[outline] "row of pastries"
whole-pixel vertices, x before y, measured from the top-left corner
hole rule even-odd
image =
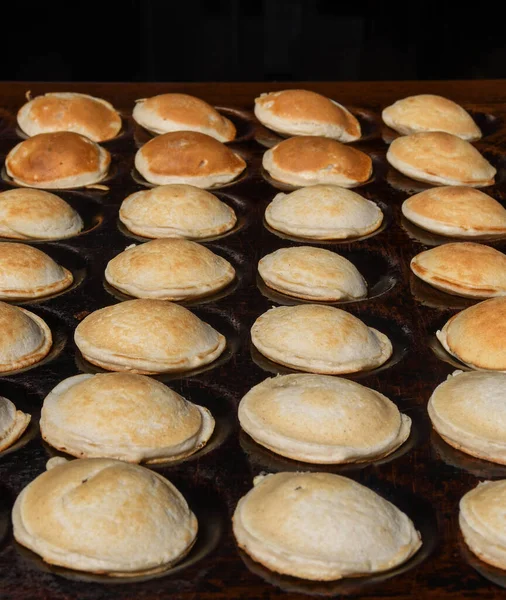
[[[50,460],[47,470],[24,489],[15,502],[12,518],[16,540],[55,565],[116,576],[156,573],[185,558],[197,539],[199,523],[183,496],[166,478],[137,464],[182,460],[206,446],[216,426],[213,414],[146,375],[199,368],[214,363],[227,349],[226,336],[174,301],[202,297],[229,285],[236,275],[232,264],[195,241],[232,231],[238,220],[232,208],[205,190],[234,180],[247,168],[241,155],[223,144],[234,140],[235,126],[205,102],[178,93],[138,101],[132,117],[156,136],[137,152],[134,166],[147,181],[159,187],[129,195],[120,207],[119,218],[131,233],[155,240],[128,248],[108,263],[103,277],[116,289],[138,298],[97,310],[83,319],[74,332],[75,343],[87,362],[114,373],[73,376],[59,383],[44,400],[39,428],[46,443],[80,461]],[[354,382],[329,376],[370,370],[385,364],[393,354],[392,339],[348,312],[321,302],[366,298],[367,282],[353,264],[337,253],[308,245],[277,250],[259,260],[258,272],[268,287],[284,294],[317,303],[275,307],[258,317],[250,331],[253,346],[272,362],[307,372],[264,380],[242,398],[238,411],[240,425],[258,444],[282,456],[312,464],[336,464],[378,460],[398,450],[410,436],[411,419],[383,394]],[[385,571],[405,562],[419,550],[423,541],[410,517],[375,492],[347,478],[324,473],[279,473],[255,478],[253,489],[240,499],[232,518],[237,544],[256,561],[277,572],[317,581]],[[273,131],[293,136],[265,152],[262,165],[273,179],[303,188],[276,196],[265,211],[265,225],[279,232],[307,240],[352,239],[378,231],[385,217],[378,205],[348,189],[371,180],[372,158],[345,143],[361,139],[360,123],[347,108],[310,91],[293,90],[260,96],[254,105],[257,118]],[[456,373],[434,391],[427,409],[435,429],[448,443],[474,456],[500,463],[506,462],[502,440],[506,431],[503,405],[506,358],[501,342],[506,310],[506,296],[505,256],[496,250],[470,241],[440,246],[413,256],[410,269],[422,280],[449,293],[486,300],[452,317],[437,335],[446,350],[469,367],[487,372]],[[63,239],[78,234],[84,226],[81,216],[56,195],[33,188],[63,189],[97,184],[107,176],[111,155],[97,143],[117,136],[122,119],[108,102],[78,94],[49,94],[29,101],[18,113],[19,126],[30,138],[17,145],[6,158],[6,173],[23,188],[0,193],[0,233],[10,239]],[[426,230],[462,238],[501,237],[506,233],[506,211],[498,202],[474,188],[493,184],[496,170],[470,143],[482,136],[471,117],[459,105],[435,96],[422,96],[397,102],[382,113],[385,123],[400,133],[386,154],[390,164],[409,177],[442,186],[408,198],[401,209],[406,218]],[[72,286],[72,274],[41,251],[17,242],[0,244],[0,294],[3,298],[42,297]],[[0,327],[8,333],[0,342],[0,371],[7,372],[39,363],[51,349],[52,335],[45,321],[30,311],[0,301]],[[481,484],[461,500],[460,525],[468,545],[481,558],[505,567],[506,544],[488,548],[487,507],[506,497],[506,485]],[[16,443],[31,420],[8,399],[0,399],[0,451]],[[45,275],[39,280],[19,269],[19,263]],[[439,116],[438,130],[423,117],[429,111]],[[94,113],[94,132],[79,119]],[[63,133],[57,115],[75,123]],[[19,206],[40,207],[37,218]],[[493,428],[486,415],[497,415]],[[124,504],[133,507],[125,519]]]

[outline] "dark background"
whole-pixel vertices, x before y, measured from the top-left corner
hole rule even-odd
[[[501,17],[489,3],[473,4],[472,11],[462,2],[402,2],[314,0],[145,0],[62,2],[47,0],[29,6],[26,2],[2,3],[0,44],[1,80],[82,81],[235,81],[451,79],[502,78],[506,76],[506,37]]]

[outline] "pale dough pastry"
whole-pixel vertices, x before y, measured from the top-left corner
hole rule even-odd
[[[83,228],[83,222],[80,216],[72,207],[59,197],[46,191],[29,188],[18,188],[5,191],[0,193],[0,236],[13,239],[26,240],[38,239],[45,240],[55,240],[68,238],[77,235]]]
[[[233,209],[209,192],[191,185],[179,184],[172,184],[137,192],[127,197],[123,202],[120,208],[119,215],[121,221],[133,233],[149,238],[176,238],[201,239],[222,235],[233,229],[237,222],[237,218]]]
[[[56,465],[37,477],[22,490],[15,502],[12,513],[13,530],[16,541],[42,557],[45,562],[72,569],[115,576],[134,576],[163,571],[179,561],[189,552],[195,541],[198,527],[197,520],[181,493],[164,477],[143,467],[109,459],[82,459]]]
[[[411,419],[400,412],[394,403],[381,394],[350,380],[323,375],[295,374],[268,379],[253,387],[242,399],[239,405],[238,416],[242,428],[258,443],[276,453],[295,460],[311,463],[324,464],[352,463],[378,459],[392,453],[405,442],[410,433]]]
[[[506,464],[506,373],[480,372],[476,371],[468,372],[456,371],[435,389],[428,403],[428,412],[434,428],[448,444],[470,455],[497,463]]]
[[[234,124],[206,102],[198,98],[186,94],[168,93],[145,99],[137,100],[132,115],[135,121],[144,128],[156,134],[163,134],[176,131],[196,131],[213,137],[221,142],[228,142],[233,141],[236,135],[236,130]]]
[[[321,240],[344,239],[363,236],[376,231],[381,225],[383,221],[383,214],[378,205],[354,192],[334,185],[316,185],[298,189],[288,194],[278,193],[267,207],[265,213],[265,221],[272,228],[283,233],[303,238]]]
[[[436,185],[464,185],[472,187],[483,187],[493,185],[495,181],[496,170],[473,145],[459,137],[443,132],[423,132],[397,138],[391,144],[387,153],[387,161],[399,171],[412,179]]]
[[[69,287],[73,282],[73,276],[71,272],[58,264],[50,257],[39,249],[22,243],[0,242],[0,299],[34,299],[57,293]]]
[[[385,363],[392,354],[392,344],[386,335],[365,325],[360,319],[340,309],[323,305],[306,304],[297,306],[272,308],[260,316],[255,322],[251,330],[252,343],[263,355],[275,362],[303,371],[327,374],[341,374],[373,369]]]
[[[327,581],[354,576],[362,576],[391,569],[405,562],[418,551],[422,544],[420,535],[407,515],[370,489],[348,478],[328,473],[277,473],[255,477],[253,488],[239,501],[233,516],[233,530],[238,545],[252,558],[273,571],[305,579]]]
[[[310,300],[329,301],[359,299],[367,296],[367,285],[363,277],[352,263],[337,253],[325,249],[306,246],[283,248],[263,257],[258,264],[258,271],[267,286],[288,295]]]
[[[4,451],[14,444],[23,434],[30,422],[32,416],[16,409],[15,405],[8,399],[0,396],[0,452]]]
[[[154,463],[181,459],[193,454],[205,445],[213,433],[215,422],[209,410],[190,402],[160,382],[146,376],[126,373],[108,373],[94,375],[82,374],[65,379],[54,388],[45,399],[42,408],[40,425],[42,438],[57,449],[80,458],[106,457],[132,462]]]
[[[216,292],[228,285],[235,278],[235,270],[227,260],[215,254],[206,247],[195,242],[181,239],[158,239],[136,246],[129,247],[109,262],[105,271],[105,277],[108,283],[125,293],[138,298],[153,298],[169,300],[182,300],[202,297]]]
[[[177,371],[185,371],[206,365],[222,354],[226,344],[224,336],[183,307],[167,301],[148,299],[138,299],[124,302],[97,310],[86,317],[77,327],[74,335],[75,343],[83,355],[88,361],[105,369],[115,371],[129,371],[134,373],[147,374]]]
[[[50,351],[52,344],[52,336],[49,327],[40,317],[29,311],[0,301],[0,373],[13,371],[30,366],[42,360]]]

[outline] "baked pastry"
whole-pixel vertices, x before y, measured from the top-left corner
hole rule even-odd
[[[506,295],[506,255],[488,246],[470,242],[456,242],[458,243],[445,244],[420,253],[411,260],[411,269],[414,274],[432,286],[448,293],[470,298],[486,298]]]
[[[498,202],[486,194],[473,188],[458,186],[449,186],[429,189],[408,198],[402,205],[402,213],[407,219],[423,229],[445,236],[479,239],[481,237],[500,237],[506,235],[506,209]]]
[[[13,239],[29,240],[33,239],[50,240],[64,239],[77,235],[83,228],[83,222],[79,214],[63,200],[54,194],[40,190],[29,188],[18,188],[5,191],[0,193],[0,236]]]
[[[28,426],[32,416],[16,409],[15,405],[8,399],[0,396],[0,452],[4,451],[14,444],[23,434]]]
[[[50,133],[62,131],[70,131],[85,136],[95,142],[101,142],[109,140],[117,136],[122,126],[121,117],[110,103],[102,99],[79,93],[65,93],[60,92],[45,94],[32,99],[22,106],[17,115],[17,119],[20,129],[30,137],[42,133]]]
[[[43,439],[57,449],[81,458],[108,457],[136,463],[140,462],[153,463],[176,460],[190,456],[205,445],[213,433],[215,422],[209,410],[188,401],[161,383],[149,377],[126,373],[108,373],[93,375],[83,374],[67,378],[57,385],[44,400],[41,414],[40,427]]]
[[[445,132],[423,132],[397,138],[390,145],[387,154],[387,159],[390,164],[403,174],[415,180],[437,185],[464,185],[472,187],[482,187],[493,185],[495,180],[496,170],[480,153],[474,146],[458,137]]]
[[[120,207],[119,218],[126,227],[135,234],[150,238],[178,238],[201,239],[221,235],[231,230],[237,222],[237,218],[233,209],[209,192],[190,185],[178,184],[172,184],[134,193],[126,198]]]
[[[261,94],[255,101],[254,113],[260,122],[270,129],[285,135],[298,136],[302,135],[327,137],[343,142],[350,142],[358,140],[361,136],[361,130],[359,122],[345,107],[326,97],[312,91],[295,89]]]
[[[458,313],[449,319],[441,331],[436,332],[437,337],[445,349],[452,355],[471,368],[481,370],[506,371],[506,346],[504,342],[506,335],[506,297],[488,299]]]
[[[306,246],[283,248],[265,256],[258,262],[258,271],[267,286],[288,295],[310,300],[329,301],[358,299],[367,296],[367,285],[363,277],[352,263],[337,253],[325,249]]]
[[[0,373],[10,372],[30,366],[42,360],[49,352],[52,345],[52,337],[50,329],[44,321],[37,315],[20,307],[13,306],[4,302],[0,302]]]
[[[135,576],[163,571],[180,561],[190,550],[195,541],[198,527],[197,519],[176,487],[159,474],[140,466],[109,459],[85,459],[71,461],[54,466],[37,477],[22,490],[15,502],[12,513],[13,531],[16,541],[42,557],[45,562],[71,569],[114,576]]]
[[[38,134],[17,144],[8,154],[5,161],[7,175],[18,185],[28,187],[53,189],[76,188],[98,183],[106,177],[110,165],[111,157],[109,152],[94,142],[83,136],[72,132],[55,132]]]
[[[203,100],[186,94],[168,93],[137,101],[132,114],[135,121],[144,128],[156,134],[163,134],[176,131],[196,131],[212,137],[221,142],[228,142],[233,141],[236,135],[236,129],[232,122]]]
[[[386,362],[392,353],[392,344],[386,335],[365,325],[360,319],[340,309],[323,305],[305,304],[291,307],[276,307],[267,311],[256,320],[251,330],[252,344],[264,355],[272,361],[300,370],[314,373],[333,374],[351,373],[375,368]]]
[[[169,300],[182,300],[202,297],[216,292],[228,285],[235,278],[235,270],[227,260],[215,254],[204,246],[191,241],[180,239],[158,239],[139,245],[132,245],[109,262],[105,271],[105,277],[108,283],[126,294],[140,298],[155,298]]]
[[[262,163],[265,170],[276,180],[295,186],[304,186],[320,184],[331,184],[349,188],[355,187],[364,183],[369,180],[372,174],[372,160],[367,154],[349,146],[328,138],[315,136],[300,136],[284,140],[264,153]]]
[[[327,581],[353,576],[362,576],[391,569],[405,562],[418,551],[421,545],[420,535],[407,515],[370,489],[348,478],[328,473],[282,473],[257,476],[254,480],[254,487],[240,499],[233,516],[233,530],[237,543],[251,558],[276,572],[305,579]]]
[[[128,371],[136,373],[147,374],[177,371],[185,371],[203,366],[215,360],[225,349],[226,341],[224,336],[183,307],[166,301],[150,299],[139,299],[124,302],[97,310],[86,317],[76,328],[74,338],[77,346],[86,360],[93,364],[112,371]]]
[[[403,444],[409,436],[412,419],[400,413],[396,405],[380,393],[347,379],[322,375],[294,374],[268,379],[252,388],[242,399],[239,405],[238,416],[242,428],[259,444],[278,454],[299,461],[322,464],[352,463],[378,459],[391,453]]]
[[[500,569],[506,569],[506,538],[505,517],[506,495],[506,479],[496,481],[487,481],[479,482],[477,486],[468,492],[461,498],[459,506],[459,525],[465,541],[470,550],[483,561]]]
[[[211,136],[202,133],[191,131],[177,131],[164,134],[152,139],[137,151],[135,158],[135,166],[141,175],[149,182],[156,185],[177,184],[189,184],[202,188],[208,188],[221,185],[232,181],[242,173],[246,167],[246,163],[241,156]]]
[[[57,293],[73,284],[73,276],[71,272],[58,264],[48,255],[34,247],[22,243],[0,242],[0,299],[27,299],[38,298]]]
[[[467,111],[453,101],[440,96],[428,94],[419,94],[421,95],[410,96],[396,102],[383,110],[382,117],[386,125],[403,135],[408,135],[420,132],[445,132],[459,137],[464,140],[475,141],[482,137],[481,131]]]
[[[435,389],[428,403],[428,412],[434,428],[447,443],[461,451],[479,458],[501,464],[506,464],[506,373],[480,372],[476,371],[468,372],[456,371]]]
[[[377,204],[364,198],[355,192],[332,185],[316,185],[295,190],[289,194],[279,193],[266,208],[265,219],[268,225],[277,231],[298,237],[313,239],[344,239],[363,236],[371,233],[378,229],[383,221],[383,213]]]

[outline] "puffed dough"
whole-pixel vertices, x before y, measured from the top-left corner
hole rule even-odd
[[[135,156],[135,166],[141,175],[149,182],[156,185],[179,184],[189,184],[202,188],[208,188],[221,185],[232,181],[242,173],[246,167],[246,163],[239,154],[235,153],[229,148],[209,135],[193,131],[178,131],[164,134],[152,139],[139,149]]]
[[[393,141],[388,150],[387,155],[388,162],[399,171],[412,179],[436,185],[463,185],[473,187],[483,187],[493,185],[495,181],[496,170],[473,145],[459,137],[443,132],[423,132],[397,138]]]
[[[506,372],[506,346],[503,342],[506,338],[506,297],[488,299],[458,313],[449,319],[441,331],[436,332],[437,337],[445,349],[452,355],[473,369],[482,370],[501,371]]]
[[[468,492],[461,498],[459,506],[459,525],[465,541],[470,550],[483,561],[500,569],[506,569],[506,479],[496,481],[487,481],[479,482],[477,486]]]
[[[132,115],[135,121],[144,128],[156,134],[163,134],[176,131],[196,131],[210,136],[221,142],[228,142],[233,141],[236,135],[236,129],[232,122],[203,100],[186,94],[168,93],[145,99],[137,100]]]
[[[138,299],[124,302],[97,310],[89,315],[77,326],[74,336],[75,342],[85,359],[94,364],[105,369],[115,371],[129,371],[134,373],[147,374],[190,370],[210,363],[223,353],[226,343],[224,336],[183,307],[170,302],[152,299]]]
[[[280,249],[262,258],[258,264],[258,272],[268,287],[288,295],[310,300],[330,301],[359,299],[367,296],[367,285],[363,277],[352,263],[337,253],[324,249],[305,246]]]
[[[0,452],[4,451],[14,444],[23,434],[28,426],[32,416],[16,409],[15,405],[8,399],[0,396]]]
[[[386,125],[403,135],[408,135],[420,132],[431,132],[436,131],[449,133],[468,141],[476,141],[482,137],[481,131],[467,111],[453,101],[440,96],[428,94],[419,94],[421,95],[410,96],[396,102],[383,110],[382,117]]]
[[[153,298],[169,300],[182,300],[202,297],[216,292],[228,285],[235,278],[235,270],[227,260],[215,254],[203,245],[183,239],[158,239],[136,246],[129,247],[109,262],[105,271],[105,277],[108,283],[125,293],[138,298]]]
[[[448,444],[466,453],[479,458],[501,464],[506,464],[506,373],[480,372],[476,371],[468,372],[456,371],[435,389],[428,403],[428,412],[434,428]]]
[[[153,463],[182,459],[193,454],[205,445],[213,433],[215,422],[209,410],[188,401],[161,383],[147,376],[124,373],[107,373],[94,375],[82,374],[65,379],[54,388],[45,399],[42,408],[40,426],[43,439],[57,449],[80,458],[107,457],[136,463],[140,462]]]
[[[420,278],[432,286],[443,291],[460,296],[474,298],[486,298],[506,295],[506,255],[488,246],[470,242],[458,242],[435,247],[416,255],[411,261],[411,270]]]
[[[179,184],[172,184],[134,193],[126,198],[120,207],[119,216],[123,224],[133,233],[150,238],[177,238],[200,239],[221,235],[233,229],[237,221],[234,210],[211,193],[191,185]]]
[[[278,231],[298,237],[321,240],[344,239],[363,236],[371,233],[378,229],[383,221],[383,214],[378,205],[354,192],[334,185],[315,185],[296,190],[288,194],[278,193],[267,207],[265,213],[265,220],[269,226]]]
[[[8,154],[5,161],[7,175],[17,184],[25,187],[55,189],[77,188],[95,184],[104,179],[107,175],[111,160],[111,156],[109,152],[94,142],[84,136],[71,132],[57,132],[55,133],[41,133],[19,143]]]
[[[361,138],[361,129],[358,120],[342,105],[318,93],[306,90],[285,90],[277,92],[265,93],[255,99],[254,112],[259,121],[269,128],[282,134],[294,136],[299,136],[303,135],[328,137],[343,142],[352,142]]]
[[[292,576],[312,580],[328,581],[354,576],[363,576],[391,569],[405,562],[417,552],[422,544],[420,535],[407,515],[392,504],[368,488],[348,478],[328,473],[277,473],[255,477],[253,489],[240,499],[233,516],[233,530],[238,545],[255,560],[273,571]]]
[[[79,93],[48,93],[34,98],[21,107],[17,115],[18,124],[22,131],[30,137],[42,133],[51,133],[61,131],[70,131],[85,136],[95,142],[101,142],[109,140],[117,136],[122,126],[121,117],[110,103],[102,99]]]
[[[319,136],[300,136],[284,140],[264,153],[262,163],[265,170],[276,180],[295,186],[306,186],[320,184],[328,184],[351,188],[363,184],[370,179],[372,172],[372,160],[368,155],[361,151],[331,139]]]
[[[392,354],[392,344],[386,335],[365,325],[360,319],[342,310],[329,306],[309,304],[289,307],[278,307],[270,309],[256,320],[251,330],[252,343],[260,352],[272,361],[303,371],[327,374],[341,374],[373,369],[385,363]]]
[[[83,228],[83,222],[79,214],[66,202],[54,194],[40,190],[29,188],[18,188],[5,191],[0,193],[0,237],[23,240],[39,239],[44,240],[55,240],[68,238],[77,235]]]
[[[113,576],[135,576],[163,571],[180,561],[191,549],[195,541],[198,527],[197,520],[181,493],[164,477],[143,467],[109,459],[82,459],[55,465],[28,484],[16,499],[12,513],[13,531],[16,541],[42,557],[45,562],[71,569]]]
[[[0,299],[27,299],[38,298],[57,293],[73,284],[73,276],[71,272],[58,264],[44,252],[26,244],[9,242],[0,242]]]
[[[52,344],[52,336],[49,327],[40,317],[29,311],[0,301],[0,373],[13,371],[30,366],[42,360],[50,351]]]
[[[402,213],[407,219],[423,229],[445,236],[479,239],[484,238],[500,237],[506,235],[506,209],[498,202],[486,194],[477,189],[460,186],[446,186],[429,189],[408,198],[402,205]]]
[[[330,376],[297,374],[276,377],[266,380],[252,388],[242,399],[239,405],[238,416],[242,428],[258,443],[276,453],[295,460],[319,464],[334,464],[360,462],[377,459],[388,455],[401,446],[409,436],[412,419],[400,413],[396,405],[380,393],[349,380]]]

